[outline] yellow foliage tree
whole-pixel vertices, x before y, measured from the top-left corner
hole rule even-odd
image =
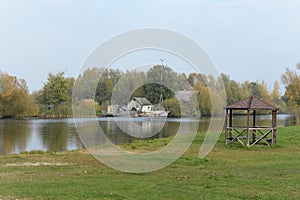
[[[8,74],[0,72],[0,117],[19,116],[36,116],[38,112],[38,108],[37,104],[36,106],[32,97],[29,93],[27,88],[26,81],[22,79],[17,79],[17,77],[8,75]]]

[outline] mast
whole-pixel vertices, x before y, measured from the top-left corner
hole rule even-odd
[[[161,70],[160,71],[161,75],[160,90],[160,96],[159,105],[160,103],[162,107],[163,102],[162,87],[163,74],[162,71],[164,68],[164,63],[163,62],[166,60],[164,59],[160,59],[162,63],[162,66]]]

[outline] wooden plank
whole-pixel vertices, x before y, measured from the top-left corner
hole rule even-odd
[[[228,138],[227,140],[228,136],[228,130],[227,128],[228,124],[227,126],[228,122],[228,109],[226,109],[225,120],[225,143],[227,146],[228,142]]]
[[[250,147],[254,145],[260,141],[264,140],[262,139],[264,138],[271,132],[268,132],[266,133],[260,137],[253,143],[252,143]],[[269,143],[266,144],[269,145]]]
[[[253,110],[253,120],[252,127],[256,127],[256,110]],[[256,129],[254,129],[252,133],[252,143],[256,141]]]
[[[242,142],[239,140],[241,137],[241,136],[245,135],[245,133],[246,129],[245,129],[243,130],[241,131],[243,132],[240,132],[236,130],[235,131],[239,134],[237,136],[228,138],[228,139],[232,138],[231,139],[228,143],[229,144],[231,144],[237,141]],[[244,139],[246,138],[244,137],[242,138]]]
[[[248,108],[247,113],[247,122],[246,137],[246,146],[249,147],[250,145],[250,138],[249,133],[250,119],[250,111]]]
[[[272,136],[272,144],[276,144],[276,134],[277,120],[277,110],[273,111],[272,112],[272,125],[273,129]]]
[[[229,111],[229,127],[232,127],[232,124],[233,112],[231,108]]]
[[[253,127],[257,126],[256,125],[256,110],[253,110]]]

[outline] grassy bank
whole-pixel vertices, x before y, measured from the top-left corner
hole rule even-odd
[[[0,199],[300,199],[300,127],[286,127],[278,129],[277,146],[269,147],[261,145],[248,149],[239,145],[225,146],[222,136],[211,153],[204,159],[199,159],[198,154],[203,137],[199,134],[193,144],[183,156],[171,165],[159,171],[143,174],[131,174],[115,171],[101,164],[84,150],[55,153],[42,153],[38,151],[30,154],[23,154],[0,157]],[[164,145],[168,142],[168,138],[145,142],[137,142],[121,147],[133,151],[149,151]]]

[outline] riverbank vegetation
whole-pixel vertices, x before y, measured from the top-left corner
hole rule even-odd
[[[194,91],[198,102],[199,110],[202,115],[213,115],[224,111],[222,110],[213,110],[211,104],[210,98],[218,98],[218,94],[210,91],[209,88],[224,88],[226,92],[226,104],[231,104],[249,96],[256,96],[274,105],[279,108],[281,113],[293,113],[296,117],[300,118],[300,75],[298,70],[300,70],[300,65],[297,66],[297,70],[287,69],[281,76],[281,80],[274,82],[273,86],[269,86],[263,81],[248,81],[238,82],[231,79],[229,75],[223,74],[217,77],[196,73],[187,74],[174,72],[170,67],[160,65],[156,65],[146,72],[134,71],[129,71],[123,72],[119,70],[100,68],[90,68],[76,78],[70,77],[66,77],[62,71],[56,74],[50,73],[41,90],[29,94],[25,80],[0,72],[0,117],[21,116],[60,117],[72,117],[72,94],[75,87],[77,93],[73,101],[77,105],[81,105],[88,104],[95,107],[97,115],[104,114],[111,103],[113,91],[117,91],[118,96],[114,98],[114,103],[119,105],[124,104],[123,100],[129,93],[133,96],[142,96],[147,98],[152,104],[156,104],[160,101],[160,92],[164,100],[163,106],[170,111],[172,117],[176,117],[180,116],[180,105],[175,95],[175,91]],[[284,93],[280,94],[280,82],[285,88]]]
[[[17,79],[17,77],[9,75],[0,71],[0,118],[2,117],[19,116],[35,116],[38,114],[39,110],[38,106],[34,101],[34,100],[33,96],[29,94],[28,88],[25,80],[23,79]]]
[[[168,167],[154,172],[142,174],[133,174],[120,172],[104,166],[84,150],[70,151],[56,153],[50,152],[41,153],[40,151],[0,157],[0,199],[133,199],[264,199],[300,199],[300,193],[299,183],[300,175],[299,168],[300,164],[300,127],[279,127],[277,134],[277,144],[272,147],[262,145],[258,145],[251,148],[245,148],[238,144],[224,146],[223,134],[214,148],[206,158],[200,159],[198,154],[204,135],[198,134],[194,142],[184,155]],[[121,145],[120,147],[129,151],[139,152],[152,151],[169,142],[166,138]]]

